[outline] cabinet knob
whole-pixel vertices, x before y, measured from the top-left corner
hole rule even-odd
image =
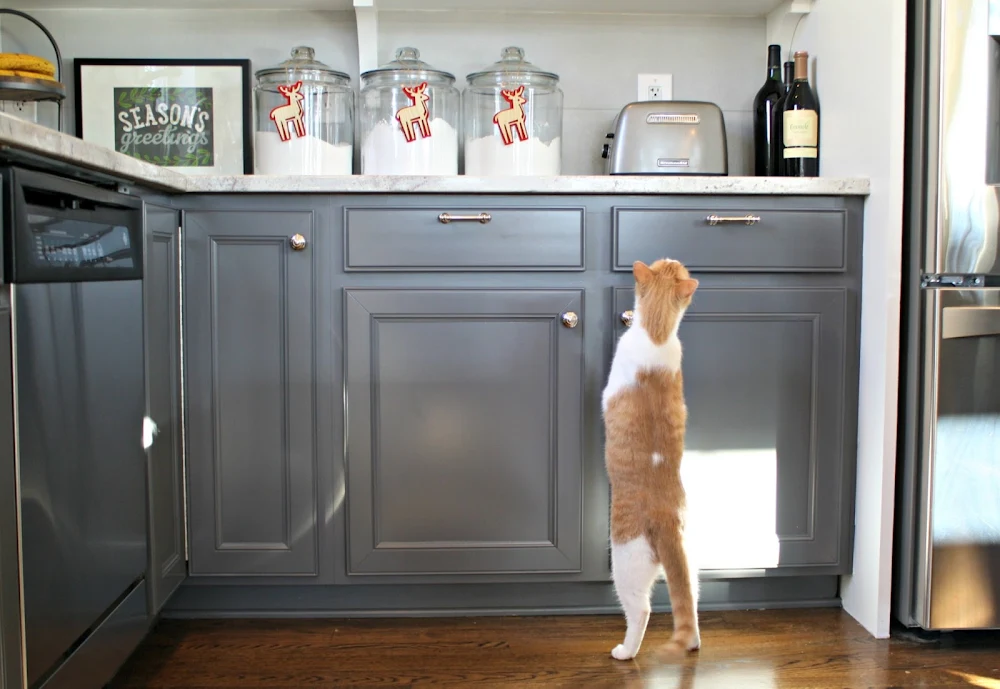
[[[627,310],[621,313],[620,318],[621,322],[627,327],[631,327],[634,319],[634,314],[633,310]]]
[[[301,233],[297,233],[290,237],[289,242],[292,249],[296,251],[303,251],[306,247],[306,239]]]
[[[561,321],[565,327],[570,328],[574,328],[578,325],[579,319],[578,315],[575,312],[569,311],[561,314]]]

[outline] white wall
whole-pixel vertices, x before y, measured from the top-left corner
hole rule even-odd
[[[816,83],[821,111],[821,174],[829,176],[869,176],[872,192],[865,210],[857,491],[853,576],[844,577],[842,588],[843,607],[876,637],[887,638],[890,626],[893,510],[895,473],[902,234],[906,0],[816,0],[813,12],[802,20],[791,49],[807,49],[816,60]]]
[[[65,103],[66,132],[75,133],[73,59],[79,57],[104,58],[249,58],[252,70],[272,66],[288,58],[292,47],[307,44],[315,49],[319,60],[353,75],[357,85],[358,57],[354,12],[191,10],[163,11],[155,10],[26,10],[46,26],[58,42],[64,59],[63,74],[69,93]],[[3,49],[7,51],[31,51],[51,59],[52,51],[43,35],[34,27],[20,18],[1,16]]]
[[[675,99],[714,101],[722,108],[727,126],[730,174],[740,175],[752,173],[752,100],[766,76],[766,28],[764,19],[716,17],[536,14],[527,19],[516,13],[492,13],[384,12],[379,15],[379,64],[393,59],[396,48],[408,45],[420,49],[422,60],[456,75],[458,85],[465,87],[465,76],[498,60],[503,47],[513,45],[524,48],[526,60],[559,75],[564,97],[564,174],[602,174],[604,169],[600,152],[617,114],[625,104],[636,99],[638,73],[672,73]]]
[[[528,22],[511,13],[436,13],[386,12],[379,16],[380,63],[391,60],[397,47],[412,45],[431,65],[456,74],[458,87],[465,87],[465,75],[497,60],[503,47],[515,44],[525,49],[527,59],[560,75],[565,97],[563,173],[568,174],[602,174],[604,165],[599,152],[620,108],[636,97],[636,79],[638,72],[673,73],[675,99],[704,99],[720,104],[727,122],[730,174],[741,175],[752,171],[752,98],[766,76],[765,20],[761,19],[668,16],[536,15]],[[60,43],[68,86],[71,82],[73,57],[148,58],[152,57],[249,58],[255,71],[286,59],[292,46],[303,44],[315,47],[318,59],[351,75],[355,88],[359,88],[357,38],[353,12],[175,10],[29,10],[46,25]],[[35,51],[50,56],[44,37],[22,20],[2,17],[4,49]],[[74,132],[72,87],[67,103],[67,131]]]

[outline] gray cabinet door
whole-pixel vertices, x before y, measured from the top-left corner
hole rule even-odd
[[[689,417],[682,470],[689,495],[693,547],[700,553],[699,564],[705,570],[749,570],[777,568],[788,573],[845,573],[850,571],[854,438],[846,432],[847,404],[855,404],[856,372],[848,360],[847,320],[853,295],[845,288],[723,288],[699,287],[678,333],[683,346],[682,370]],[[632,289],[615,289],[617,333],[624,331],[621,314],[632,307]]]
[[[147,469],[149,552],[148,583],[150,614],[155,616],[187,576],[184,522],[184,483],[182,437],[178,270],[179,250],[178,213],[174,210],[147,204],[145,219],[145,263],[144,286],[145,350],[147,413],[159,430],[147,452]]]
[[[581,571],[583,362],[584,321],[570,328],[562,319],[582,315],[583,290],[401,289],[345,289],[347,418],[347,492],[349,535],[348,574],[449,575],[519,573],[568,573]]]
[[[272,211],[188,211],[185,215],[185,295],[189,497],[190,567],[191,576],[262,575],[316,576],[317,570],[316,471],[314,414],[313,287],[315,252],[312,246],[314,227],[312,212],[277,208]],[[298,234],[306,241],[304,249],[294,250],[289,239]]]

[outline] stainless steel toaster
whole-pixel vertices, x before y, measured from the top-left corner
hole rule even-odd
[[[695,101],[643,101],[630,103],[624,107],[617,117],[613,133],[607,135],[609,142],[604,145],[602,156],[607,159],[606,172],[611,175],[728,175],[728,159],[726,134],[723,113],[715,103]]]

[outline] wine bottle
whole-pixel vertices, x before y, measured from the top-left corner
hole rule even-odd
[[[784,91],[775,106],[776,113],[774,119],[774,136],[778,152],[777,175],[782,176],[786,175],[785,166],[785,162],[782,154],[783,148],[783,115],[784,105],[794,80],[794,61],[784,61]]]
[[[786,175],[797,177],[815,177],[819,175],[819,113],[818,102],[808,82],[808,52],[798,50],[794,55],[794,80],[783,106],[782,148]]]
[[[755,176],[771,176],[779,174],[780,149],[774,135],[775,131],[775,118],[780,111],[776,108],[777,102],[784,94],[784,88],[781,79],[780,45],[768,45],[768,76],[754,98],[754,128]]]

